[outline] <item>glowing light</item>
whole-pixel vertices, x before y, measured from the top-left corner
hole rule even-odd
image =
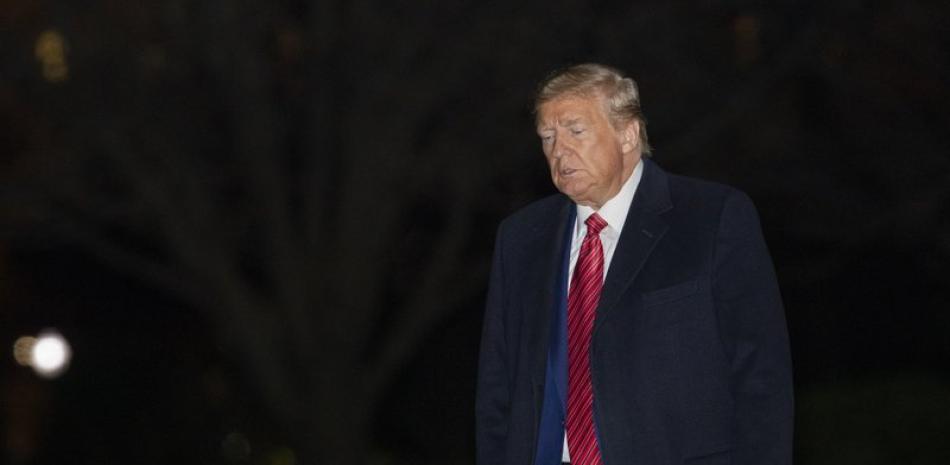
[[[40,34],[37,39],[34,48],[34,54],[36,59],[41,63],[43,78],[50,82],[57,83],[65,81],[69,75],[69,68],[66,60],[67,46],[66,41],[60,32],[54,29],[48,29]]]
[[[60,375],[68,366],[71,356],[71,350],[67,341],[59,334],[55,332],[46,332],[38,337],[32,346],[30,364],[36,373],[43,377],[50,378],[54,378]]]
[[[14,346],[14,358],[17,363],[22,366],[30,366],[31,364],[32,351],[37,339],[30,336],[22,336],[15,341]]]

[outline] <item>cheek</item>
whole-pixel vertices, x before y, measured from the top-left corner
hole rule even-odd
[[[612,156],[612,152],[608,150],[610,147],[598,147],[591,151],[591,157],[587,160],[592,169],[600,173],[615,169],[618,161],[617,157]]]
[[[559,179],[557,161],[550,159],[546,159],[549,169],[549,174],[553,182],[557,182]]]

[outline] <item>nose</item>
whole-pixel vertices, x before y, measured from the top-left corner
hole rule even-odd
[[[555,158],[562,158],[566,149],[564,144],[559,137],[555,137],[552,143],[552,156]]]

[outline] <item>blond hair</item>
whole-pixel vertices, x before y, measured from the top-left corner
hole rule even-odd
[[[551,73],[539,86],[535,98],[534,112],[537,117],[540,106],[548,102],[566,96],[575,96],[588,98],[596,96],[603,96],[608,117],[615,129],[633,121],[639,121],[639,145],[642,154],[649,156],[652,149],[649,143],[646,127],[646,121],[642,112],[637,84],[632,78],[626,77],[617,69],[599,64],[590,63],[576,65]]]

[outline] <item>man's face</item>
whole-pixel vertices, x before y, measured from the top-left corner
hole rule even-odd
[[[610,123],[602,96],[596,95],[591,97],[566,96],[544,103],[538,110],[538,133],[542,141],[542,148],[550,168],[552,179],[556,187],[576,203],[598,209],[608,200],[616,195],[640,159],[637,143],[638,122],[626,123],[624,128],[616,129]]]

